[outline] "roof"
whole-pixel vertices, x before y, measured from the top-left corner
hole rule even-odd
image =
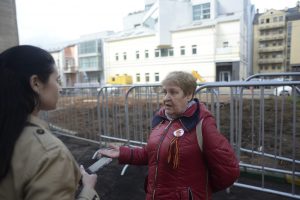
[[[300,9],[297,5],[296,7],[285,9],[278,10],[281,11],[285,12],[287,20],[288,21],[299,20],[300,18]],[[256,13],[254,17],[253,23],[254,25],[259,24],[259,20],[258,22],[259,17],[267,12],[269,11],[267,11],[263,13]]]
[[[215,20],[199,21],[195,21],[188,25],[186,25],[179,27],[176,29],[172,30],[173,32],[178,31],[188,30],[191,29],[202,28],[212,26],[214,26],[219,23],[223,22],[227,22],[240,20],[241,14],[242,13],[230,13],[226,15],[219,15]]]
[[[155,30],[150,29],[145,27],[140,27],[136,28],[123,31],[118,32],[112,35],[105,40],[108,41],[114,41],[126,39],[139,37],[149,35],[153,35],[155,34]]]

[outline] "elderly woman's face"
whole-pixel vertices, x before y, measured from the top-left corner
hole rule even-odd
[[[175,118],[179,116],[186,110],[188,102],[192,97],[192,94],[186,96],[181,88],[174,84],[169,83],[162,86],[164,95],[163,104],[165,108],[165,111],[167,115],[173,118]]]

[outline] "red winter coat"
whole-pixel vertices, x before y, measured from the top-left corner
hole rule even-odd
[[[163,108],[157,113],[152,122],[153,128],[148,140],[147,145],[143,148],[136,148],[132,149],[124,146],[120,148],[120,155],[119,160],[120,164],[148,165],[149,169],[147,187],[146,200],[204,200],[211,199],[212,192],[223,188],[223,185],[228,185],[238,178],[239,174],[239,169],[238,162],[230,145],[223,135],[219,133],[216,127],[215,120],[203,104],[199,103],[196,98],[195,103],[187,109],[182,117],[169,121],[166,117]],[[202,130],[203,140],[203,151],[202,153],[197,142],[196,129],[196,124],[203,118]],[[207,171],[213,171],[218,170],[227,175],[227,179],[221,176],[213,177]],[[183,129],[185,133],[180,137],[174,138],[174,130]],[[178,160],[176,168],[172,161]],[[213,186],[211,184],[211,180],[216,180]]]

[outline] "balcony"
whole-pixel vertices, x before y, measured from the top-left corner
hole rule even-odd
[[[76,71],[76,66],[70,66],[68,67],[64,67],[64,73],[76,73],[77,69]]]
[[[103,67],[99,66],[80,66],[79,71],[82,72],[96,72],[103,71]]]
[[[258,59],[258,63],[261,64],[268,64],[283,63],[284,62],[284,58],[267,58],[263,59]]]
[[[273,34],[275,35],[260,36],[258,40],[261,41],[267,41],[278,40],[282,40],[286,37],[285,36],[284,34]]]
[[[271,23],[263,24],[259,24],[259,30],[272,29],[278,28],[285,27],[285,22],[278,22],[276,23]]]
[[[284,51],[285,47],[283,46],[273,46],[269,47],[259,47],[258,51],[261,52],[275,52]]]

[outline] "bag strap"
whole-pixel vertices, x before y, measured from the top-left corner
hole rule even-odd
[[[202,153],[203,150],[203,141],[202,128],[202,124],[203,120],[202,118],[198,124],[197,124],[196,128],[196,132],[198,144]]]

